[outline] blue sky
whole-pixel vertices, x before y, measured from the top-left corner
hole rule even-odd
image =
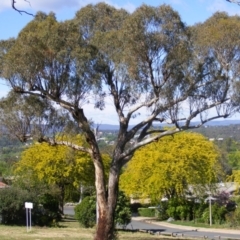
[[[230,3],[225,0],[153,0],[143,1],[133,0],[111,0],[105,2],[117,8],[124,8],[130,12],[134,11],[139,6],[143,4],[154,6],[158,6],[165,3],[171,5],[180,15],[183,21],[188,25],[192,25],[196,23],[205,21],[208,18],[216,11],[224,11],[231,15],[240,15],[240,6]],[[22,10],[28,11],[34,14],[38,11],[43,11],[47,13],[51,11],[55,13],[59,21],[62,21],[73,18],[76,12],[82,7],[90,3],[94,4],[101,1],[93,0],[29,0],[29,2],[22,0],[16,0],[16,7]],[[33,17],[25,14],[20,14],[11,8],[11,0],[0,0],[0,39],[7,39],[11,37],[16,37],[21,30]],[[5,96],[9,90],[4,83],[0,80],[0,97]],[[109,114],[107,119],[102,116],[101,122],[106,123],[106,119],[109,123]],[[90,114],[96,113],[94,109]],[[113,107],[110,105],[109,110]]]

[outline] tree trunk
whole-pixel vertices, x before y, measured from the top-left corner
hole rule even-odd
[[[98,214],[98,221],[96,233],[94,240],[113,240],[114,238],[114,230],[115,226],[114,221],[114,216],[117,200],[118,194],[119,174],[119,170],[115,171],[111,168],[109,179],[108,190],[108,195],[106,198],[106,193],[101,193],[97,188],[97,192]],[[101,200],[105,198],[105,202]]]
[[[58,186],[60,187],[60,194],[59,205],[59,209],[61,214],[64,214],[64,205],[65,191],[65,186],[63,185]]]
[[[79,203],[81,203],[83,199],[83,185],[80,181],[79,191],[80,189],[80,194]]]

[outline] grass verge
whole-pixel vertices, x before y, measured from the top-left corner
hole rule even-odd
[[[228,229],[240,229],[240,228],[232,228],[228,225],[230,224],[212,224],[212,226],[208,225],[210,224],[196,222],[192,221],[173,221],[169,223],[171,223],[177,225],[193,227],[206,228],[218,228],[225,229],[223,228]]]
[[[79,223],[75,221],[65,219],[64,221],[60,222],[59,227],[54,227],[50,228],[46,227],[32,227],[31,231],[27,232],[27,228],[25,227],[0,225],[0,239],[3,240],[67,240],[92,240],[94,235],[95,229],[87,229],[79,227]],[[130,232],[118,231],[118,240],[150,240],[165,239],[161,236],[154,236],[147,233],[134,232]]]

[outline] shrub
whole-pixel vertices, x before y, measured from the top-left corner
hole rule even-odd
[[[43,226],[49,226],[56,225],[61,219],[61,215],[60,213],[58,199],[54,196],[48,193],[47,193],[42,196],[39,199],[37,210],[35,211],[34,218],[34,222],[36,225]]]
[[[203,218],[203,214],[207,208],[208,211],[209,205],[209,204],[204,202],[204,201],[199,202],[201,203],[195,203],[194,206],[194,218],[197,219],[198,222],[200,222],[204,223],[206,221]]]
[[[14,188],[10,188],[1,189],[0,192],[0,212],[2,216],[2,223],[5,224],[12,224],[23,225],[25,222],[26,217],[25,202],[26,202],[30,201],[28,192],[20,189]]]
[[[168,219],[169,215],[167,213],[168,204],[165,200],[165,202],[161,202],[157,209],[157,216],[158,220],[162,221]]]
[[[131,221],[131,216],[130,201],[122,191],[120,191],[118,195],[117,205],[115,211],[115,223],[123,226],[127,226]]]
[[[235,210],[230,212],[225,215],[226,220],[229,225],[229,226],[234,228],[239,227],[240,223],[240,208],[238,207],[235,207]],[[237,205],[238,206],[240,206],[240,197],[237,197],[235,200],[235,201]]]
[[[96,220],[96,198],[92,196],[90,197],[88,196],[83,199],[83,201],[74,208],[75,213],[75,217],[83,227],[87,227],[86,228],[95,226]],[[121,225],[126,226],[131,220],[130,200],[122,193],[124,192],[119,192],[119,194],[117,204],[115,211],[115,223]]]
[[[75,217],[83,227],[89,228],[94,226],[96,222],[96,198],[94,197],[90,197],[88,196],[83,199],[81,203],[77,205],[74,209],[75,213]]]
[[[223,224],[221,223],[225,222],[225,216],[227,212],[227,211],[225,206],[220,206],[217,204],[213,204],[212,207],[212,217],[213,223],[218,224]]]
[[[33,208],[31,212],[32,224],[35,225],[46,226],[50,226],[54,223],[58,222],[61,217],[58,211],[58,207],[54,206],[52,197],[49,193],[43,197],[37,195],[37,191],[33,193],[23,189],[15,187],[9,187],[11,188],[0,189],[0,213],[2,217],[2,223],[8,225],[26,225],[26,215],[25,202],[33,202]]]
[[[155,209],[151,208],[138,208],[138,213],[140,216],[147,217],[155,217]]]

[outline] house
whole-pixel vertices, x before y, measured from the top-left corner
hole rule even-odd
[[[1,177],[0,178],[0,189],[2,189],[8,187],[9,187],[9,185],[5,183],[4,179]]]
[[[8,187],[8,185],[3,182],[0,182],[0,189],[2,189]]]

